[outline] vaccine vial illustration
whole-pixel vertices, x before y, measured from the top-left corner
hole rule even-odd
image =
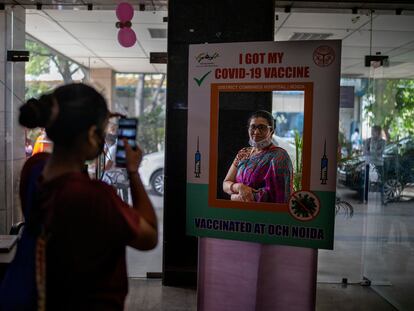
[[[199,150],[199,137],[197,137],[197,150],[195,154],[195,172],[194,170],[195,176],[196,178],[200,178],[201,170],[201,154]]]
[[[324,148],[324,153],[321,159],[321,169],[320,176],[321,184],[326,184],[326,183],[328,179],[328,159],[326,155],[326,141],[325,139]]]

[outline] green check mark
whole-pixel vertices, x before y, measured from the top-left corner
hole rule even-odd
[[[193,78],[196,82],[198,86],[201,86],[202,82],[206,79],[205,78],[212,72],[210,71],[205,74],[199,79],[198,79],[194,77]]]

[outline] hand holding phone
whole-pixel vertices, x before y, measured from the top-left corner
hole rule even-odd
[[[125,167],[127,171],[127,172],[131,173],[138,172],[138,169],[142,160],[143,155],[142,150],[137,145],[135,149],[131,147],[126,139],[124,139],[124,143],[126,156],[126,162]]]
[[[137,148],[136,138],[137,134],[138,118],[120,118],[118,125],[118,135],[116,155],[116,166],[121,167],[126,167],[127,161],[126,146],[125,141],[133,149]]]

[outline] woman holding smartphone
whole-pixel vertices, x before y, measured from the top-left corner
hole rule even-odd
[[[44,127],[48,136],[55,144],[52,155],[41,153],[30,158],[24,165],[21,176],[20,194],[26,225],[17,249],[17,254],[6,275],[0,290],[0,310],[11,310],[23,305],[36,309],[63,310],[122,310],[128,289],[126,269],[125,250],[127,245],[142,250],[148,250],[157,246],[157,222],[154,210],[138,175],[138,168],[143,155],[139,148],[133,150],[125,140],[126,162],[133,204],[132,208],[120,199],[113,188],[100,181],[92,180],[83,171],[85,161],[94,159],[103,151],[106,125],[111,116],[104,99],[95,89],[83,84],[70,84],[57,88],[53,93],[44,95],[38,99],[31,99],[20,108],[20,124],[29,128]],[[22,267],[33,267],[33,275],[26,275],[22,281]]]

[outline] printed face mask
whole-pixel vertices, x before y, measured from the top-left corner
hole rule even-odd
[[[272,144],[272,139],[273,129],[271,132],[270,130],[267,136],[267,137],[259,141],[254,141],[251,137],[249,140],[249,145],[252,147],[259,148],[257,149],[262,149],[266,148]]]
[[[260,149],[263,149],[271,145],[271,138],[269,137],[257,142],[252,139],[249,140],[249,144],[252,148],[253,147]]]

